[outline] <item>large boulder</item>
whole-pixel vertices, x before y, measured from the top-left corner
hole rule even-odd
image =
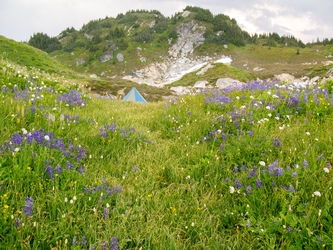
[[[204,80],[206,81],[197,81],[193,87],[194,88],[206,88],[206,84],[208,84],[208,81]]]
[[[105,52],[102,56],[98,58],[99,61],[104,62],[108,61],[113,58],[113,51],[109,52]]]
[[[119,62],[123,62],[124,58],[124,56],[120,53],[117,54],[117,59]]]
[[[85,63],[86,62],[82,59],[79,59],[78,61],[77,59],[76,66],[78,66]]]
[[[239,87],[243,84],[239,81],[234,79],[228,78],[222,78],[218,79],[216,83],[216,87],[220,89],[225,89],[231,87]]]

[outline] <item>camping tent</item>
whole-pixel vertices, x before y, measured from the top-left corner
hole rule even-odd
[[[124,101],[141,102],[147,104],[147,102],[136,89],[137,88],[133,87],[128,94],[124,97],[123,101]]]

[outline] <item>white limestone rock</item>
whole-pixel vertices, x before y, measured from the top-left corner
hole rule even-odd
[[[243,84],[239,81],[234,79],[228,78],[222,78],[218,79],[216,83],[216,87],[220,89],[225,89],[231,87],[239,87]]]
[[[117,59],[119,62],[123,62],[124,58],[124,56],[120,53],[117,54]]]
[[[204,80],[205,81],[198,81],[194,84],[193,88],[206,88],[206,84],[208,84],[208,81]]]

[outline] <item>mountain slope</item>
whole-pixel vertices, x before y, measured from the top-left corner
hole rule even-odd
[[[0,52],[3,58],[3,59],[7,59],[12,61],[22,66],[39,68],[39,69],[49,73],[70,73],[71,71],[65,66],[57,61],[54,60],[46,53],[29,45],[12,40],[0,35]]]

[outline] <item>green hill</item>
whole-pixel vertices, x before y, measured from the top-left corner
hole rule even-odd
[[[51,58],[51,56],[45,52],[28,45],[24,43],[19,42],[3,37],[5,36],[0,36],[0,54],[3,59],[7,59],[16,63],[22,66],[31,67],[37,68],[48,73],[73,74],[73,72],[67,68],[67,67]]]

